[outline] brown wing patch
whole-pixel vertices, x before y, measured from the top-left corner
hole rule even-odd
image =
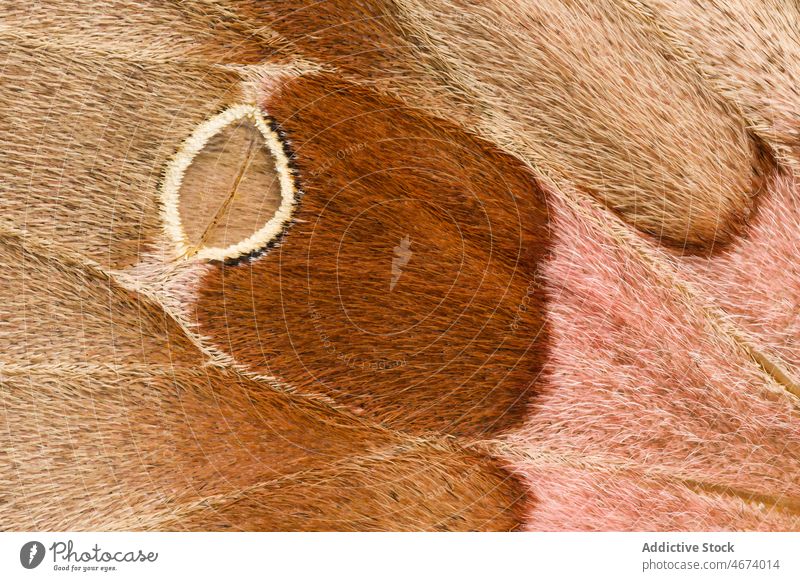
[[[0,267],[16,274],[8,288],[0,285],[0,426],[0,465],[5,466],[0,482],[0,529],[127,530],[195,529],[302,530],[328,529],[351,530],[511,529],[520,522],[525,490],[494,461],[449,443],[424,442],[365,425],[359,419],[304,397],[280,392],[262,382],[211,365],[172,319],[147,297],[122,288],[113,279],[65,251],[54,255],[42,244],[0,230]]]
[[[544,295],[536,280],[538,262],[546,253],[548,238],[547,211],[541,190],[520,163],[451,125],[427,116],[369,90],[320,76],[295,79],[263,104],[293,144],[303,197],[295,215],[297,220],[280,246],[252,263],[217,267],[203,279],[197,311],[202,332],[248,367],[273,374],[301,390],[324,393],[385,425],[420,432],[436,430],[457,434],[491,434],[520,422],[545,358]]]

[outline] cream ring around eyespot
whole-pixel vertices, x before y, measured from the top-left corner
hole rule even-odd
[[[243,104],[231,107],[201,123],[183,143],[169,164],[165,172],[161,190],[162,216],[166,233],[175,244],[177,258],[191,258],[200,260],[223,261],[242,257],[262,249],[278,236],[290,221],[297,191],[289,160],[279,135],[265,123],[261,110],[257,106]],[[185,174],[197,155],[203,150],[212,138],[234,123],[244,119],[250,120],[264,138],[264,143],[272,156],[279,181],[281,202],[275,213],[263,226],[248,237],[227,247],[202,247],[189,257],[192,246],[183,227],[180,212],[180,192]]]

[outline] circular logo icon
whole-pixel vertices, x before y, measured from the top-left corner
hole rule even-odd
[[[20,551],[20,561],[23,567],[27,569],[33,569],[40,565],[44,558],[45,554],[45,547],[41,542],[35,541],[30,541],[23,545]]]

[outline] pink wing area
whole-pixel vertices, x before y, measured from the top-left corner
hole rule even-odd
[[[782,175],[774,178],[768,191],[760,198],[757,210],[750,222],[747,234],[730,247],[710,258],[688,257],[679,261],[682,275],[729,314],[732,322],[752,337],[754,347],[786,375],[779,379],[796,395],[800,395],[800,299],[800,230],[800,185],[794,177]]]
[[[617,222],[590,204],[568,204],[553,198],[555,240],[551,259],[544,267],[552,332],[547,378],[549,384],[532,405],[526,426],[507,437],[509,461],[530,485],[538,500],[528,517],[527,527],[535,530],[635,529],[797,529],[800,524],[800,496],[797,492],[800,470],[800,416],[794,399],[761,370],[733,340],[718,331],[706,312],[671,280],[656,274],[642,256],[612,231]]]

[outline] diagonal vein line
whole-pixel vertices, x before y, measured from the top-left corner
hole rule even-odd
[[[212,231],[218,224],[223,216],[226,214],[237,195],[239,188],[259,149],[256,140],[251,136],[248,146],[247,154],[241,164],[229,192],[213,216],[211,220],[204,230],[198,241],[187,251],[186,255],[190,257],[197,253],[202,246],[206,243]]]

